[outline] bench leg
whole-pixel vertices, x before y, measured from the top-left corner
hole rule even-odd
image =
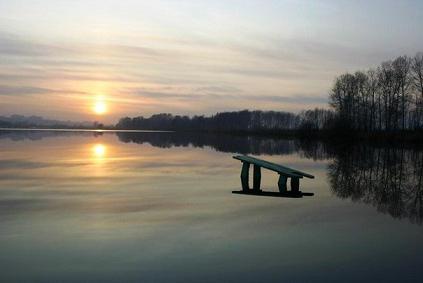
[[[287,177],[282,175],[279,175],[278,185],[280,193],[281,192],[286,192],[287,190]]]
[[[249,170],[250,164],[245,162],[242,162],[241,178],[242,190],[244,191],[248,191],[249,189]]]
[[[291,191],[295,193],[298,193],[299,191],[299,178],[295,177],[291,177]]]
[[[253,190],[258,191],[260,191],[261,175],[261,167],[256,165],[254,165],[253,185]]]

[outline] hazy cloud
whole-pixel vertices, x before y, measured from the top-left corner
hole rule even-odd
[[[223,101],[228,100],[237,100],[241,101],[245,100],[250,101],[263,101],[279,103],[318,103],[323,104],[328,102],[327,95],[296,95],[288,96],[266,95],[252,95],[234,94],[208,93],[207,91],[202,93],[184,93],[186,94],[178,93],[160,92],[142,91],[135,91],[140,97],[151,98],[159,100],[166,99],[171,99],[187,101],[191,101],[192,102],[198,100],[212,101],[215,100]]]
[[[108,2],[116,13],[110,13],[105,10],[103,1],[92,1],[71,5],[65,2],[47,0],[42,3],[27,3],[24,10],[18,2],[5,0],[0,5],[0,93],[7,102],[0,104],[0,114],[31,113],[47,116],[67,112],[67,118],[92,119],[89,98],[99,94],[107,96],[109,103],[114,103],[111,113],[104,117],[111,122],[120,116],[141,112],[151,114],[155,112],[174,111],[189,113],[230,110],[251,107],[292,111],[317,105],[325,106],[326,95],[335,76],[343,72],[367,68],[394,57],[405,54],[412,55],[423,47],[423,37],[416,36],[423,23],[423,4],[417,1],[339,1],[331,0],[320,2],[282,0],[278,1],[250,1],[246,4],[240,1],[188,1],[183,3],[157,0],[153,4],[142,1],[129,4],[112,0]],[[29,99],[25,94],[38,101],[46,97],[55,97],[54,102],[44,105]],[[164,11],[174,11],[171,16]],[[69,17],[63,17],[63,10]],[[64,95],[57,99],[59,93]]]
[[[0,95],[21,95],[42,94],[81,94],[86,94],[86,92],[73,90],[62,90],[45,88],[28,86],[14,86],[0,85]]]

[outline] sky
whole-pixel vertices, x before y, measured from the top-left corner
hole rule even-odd
[[[301,0],[217,0],[211,1],[195,0],[71,0],[0,0],[0,115],[23,114],[65,120],[94,120],[111,123],[125,116],[149,116],[155,113],[168,113],[194,115],[245,109],[254,109],[296,112],[315,107],[327,107],[327,97],[335,77],[342,73],[365,69],[401,55],[412,55],[423,50],[423,1],[391,0],[356,1],[336,0],[309,1]]]

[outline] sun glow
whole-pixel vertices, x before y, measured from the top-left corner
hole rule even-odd
[[[93,109],[96,114],[101,115],[105,113],[106,113],[107,109],[107,106],[105,102],[103,101],[96,101],[94,105]]]

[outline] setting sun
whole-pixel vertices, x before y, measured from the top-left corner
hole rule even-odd
[[[99,115],[104,114],[107,110],[107,104],[106,106],[105,102],[101,101],[97,101],[96,103],[95,101],[94,107],[93,109],[95,113]]]

